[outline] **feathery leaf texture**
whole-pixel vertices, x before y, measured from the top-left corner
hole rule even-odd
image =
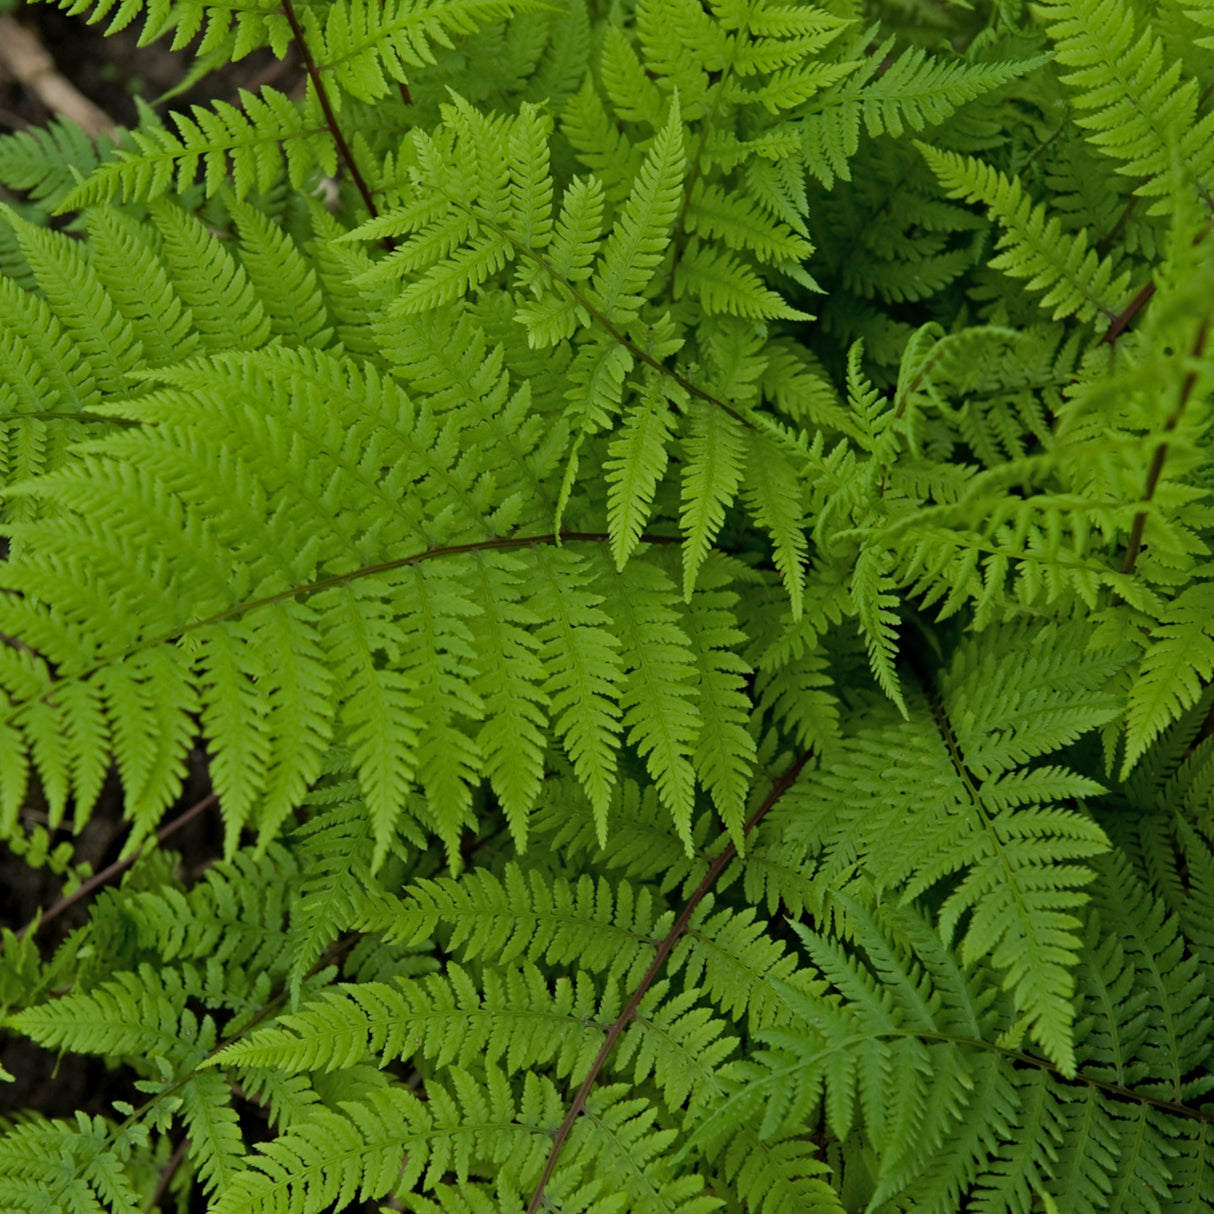
[[[1212,4],[1066,0],[1004,5],[986,30],[964,6],[883,6],[882,26],[800,0],[386,0],[58,0],[73,13],[196,50],[195,76],[264,48],[302,63],[297,82],[155,117],[94,146],[67,123],[0,138],[0,570],[0,838],[15,860],[59,878],[76,917],[51,949],[39,923],[0,931],[0,1026],[9,1045],[98,1060],[115,1078],[75,1117],[21,1110],[0,1118],[0,1209],[27,1214],[139,1214],[157,1204],[231,1214],[323,1214],[376,1204],[427,1214],[939,1214],[1214,1209],[1214,640],[1211,370]],[[125,858],[98,881],[66,835],[120,798]],[[177,855],[175,830],[214,802],[225,854]],[[166,823],[203,768],[213,795]]]

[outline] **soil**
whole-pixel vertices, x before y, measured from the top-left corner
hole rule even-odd
[[[175,52],[168,50],[169,38],[140,48],[137,44],[142,24],[141,18],[109,37],[103,33],[108,21],[89,26],[81,17],[73,17],[47,4],[26,4],[14,13],[21,23],[37,33],[44,47],[51,53],[59,70],[78,90],[126,127],[137,121],[136,96],[154,105],[161,94],[180,83],[195,62],[190,48]],[[293,51],[284,62],[275,59],[269,50],[262,50],[209,75],[185,93],[160,108],[184,109],[218,99],[236,103],[240,87],[255,91],[267,83],[289,93],[301,77]],[[12,130],[44,123],[52,116],[37,98],[16,82],[0,75],[0,129]]]

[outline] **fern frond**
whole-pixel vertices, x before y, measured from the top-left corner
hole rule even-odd
[[[270,321],[256,296],[246,271],[225,247],[209,233],[202,222],[179,207],[161,200],[148,208],[162,239],[162,258],[174,289],[188,309],[206,350],[218,352],[258,348],[268,341],[272,331]]]
[[[676,272],[676,298],[686,294],[698,298],[707,315],[725,314],[757,320],[787,319],[792,320],[809,320],[809,315],[790,306],[775,292],[765,286],[753,270],[728,252],[703,245],[693,237],[680,259]]]
[[[614,976],[631,974],[673,918],[655,906],[651,890],[643,885],[637,892],[625,881],[613,888],[604,878],[596,882],[586,874],[574,884],[559,878],[549,883],[539,873],[508,864],[502,880],[486,870],[472,870],[459,879],[445,878],[412,883],[407,901],[383,901],[358,919],[358,930],[378,931],[390,940],[407,943],[425,939],[441,924],[449,928],[449,947],[463,958],[492,957],[497,965],[521,958],[560,964],[575,960],[585,969]]]
[[[1140,17],[1118,0],[1048,0],[1046,10],[1049,36],[1055,41],[1057,61],[1072,70],[1062,78],[1076,92],[1073,105],[1090,113],[1077,115],[1075,123],[1089,132],[1088,142],[1103,154],[1121,162],[1116,171],[1142,180],[1134,192],[1151,199],[1173,190],[1172,155],[1179,157],[1187,182],[1209,209],[1214,207],[1214,113],[1198,117],[1200,82],[1185,76],[1181,61],[1164,65],[1165,47],[1148,20],[1140,24]],[[1165,196],[1150,207],[1152,214],[1165,213],[1171,205]]]
[[[1097,690],[1124,661],[1124,655],[1108,651],[1083,652],[1077,643],[1080,628],[1040,635],[1035,661],[995,674],[996,663],[981,660],[982,645],[962,645],[943,688],[945,737],[908,701],[909,720],[901,726],[878,724],[828,753],[812,782],[832,791],[835,818],[807,815],[797,833],[824,848],[824,874],[837,881],[861,862],[880,891],[898,887],[904,898],[918,897],[944,879],[939,926],[946,940],[961,928],[960,954],[966,965],[989,953],[1035,1040],[1062,1069],[1073,1073],[1073,970],[1079,951],[1077,910],[1093,871],[1083,862],[1108,849],[1107,838],[1094,821],[1056,802],[1101,791],[1099,784],[1057,768],[1012,774],[1012,768],[1084,728],[1090,729],[1116,715],[1113,698]],[[881,779],[882,797],[890,809],[873,817],[871,798],[854,785],[878,754],[897,757]],[[843,814],[840,797],[857,807]],[[926,802],[917,789],[934,789]]]
[[[550,698],[542,688],[547,674],[538,653],[541,644],[532,629],[541,619],[523,600],[525,566],[509,554],[478,554],[477,567],[479,578],[477,600],[483,609],[473,624],[485,639],[478,649],[486,655],[477,689],[485,707],[485,721],[476,739],[484,758],[484,770],[501,802],[517,846],[522,852],[527,840],[527,818],[539,795],[544,768],[544,748]]]
[[[656,488],[666,469],[668,458],[667,446],[674,427],[670,381],[646,368],[644,385],[638,402],[625,415],[609,445],[609,457],[604,466],[608,487],[608,524],[613,557],[618,569],[622,569],[639,542],[650,512]]]
[[[695,669],[687,637],[679,626],[679,614],[672,604],[674,585],[666,574],[652,564],[633,561],[617,572],[604,571],[595,583],[604,593],[604,605],[617,627],[626,674],[620,693],[621,723],[629,741],[644,758],[660,797],[673,819],[678,833],[691,851],[690,827],[694,800],[695,776],[692,762],[701,728]]]
[[[601,234],[604,197],[601,182],[595,177],[585,178],[575,177],[564,192],[552,240],[547,251],[547,262],[559,279],[576,285],[590,277]],[[549,346],[572,335],[577,324],[588,324],[588,314],[570,297],[558,290],[536,302],[522,302],[515,313],[516,319],[527,327],[530,344],[539,347]]]
[[[1152,641],[1141,658],[1138,675],[1130,691],[1126,729],[1126,748],[1120,778],[1124,779],[1151,742],[1174,720],[1197,700],[1214,671],[1214,636],[1211,631],[1211,621],[1214,617],[1214,583],[1201,582],[1187,588],[1173,600],[1152,632]]]
[[[191,117],[175,110],[171,115],[177,130],[176,136],[164,126],[131,132],[132,150],[118,149],[113,159],[106,162],[58,203],[59,211],[76,210],[114,199],[127,202],[156,200],[171,191],[184,192],[192,185],[197,171],[203,169],[207,196],[214,195],[229,179],[237,197],[270,190],[284,175],[293,187],[301,187],[315,170],[331,177],[337,170],[337,151],[332,137],[319,114],[319,106],[308,107],[316,113],[302,111],[285,95],[267,86],[258,95],[240,89],[240,108],[219,100],[212,111],[195,105]]]
[[[805,527],[802,478],[780,449],[762,435],[752,431],[749,437],[747,471],[742,494],[755,520],[770,534],[774,549],[774,560],[789,596],[794,620],[800,616],[804,599],[805,565],[808,555]]]
[[[116,1214],[136,1214],[142,1202],[127,1164],[133,1149],[147,1145],[147,1128],[140,1124],[120,1128],[101,1116],[78,1113],[74,1122],[35,1115],[0,1133],[0,1173],[6,1180],[6,1199],[18,1211],[62,1211],[68,1214],[109,1210]]]
[[[63,116],[56,115],[46,126],[13,133],[0,137],[0,180],[8,189],[26,191],[32,199],[53,210],[79,180],[93,171],[111,154],[115,141],[110,135],[101,135],[95,143],[78,124]]]
[[[684,225],[689,234],[702,233],[705,237],[723,241],[729,249],[749,251],[762,262],[776,264],[788,261],[804,262],[814,250],[811,241],[782,221],[770,219],[747,197],[728,193],[718,186],[699,177],[691,188]]]
[[[229,1083],[223,1076],[214,1072],[201,1071],[191,1076],[180,1089],[181,1115],[190,1137],[191,1151],[197,1159],[197,1173],[205,1189],[214,1193],[222,1193],[228,1189],[238,1174],[246,1154],[246,1150],[237,1115],[232,1106],[232,1095]]]
[[[1045,292],[1039,306],[1053,309],[1054,320],[1073,315],[1086,323],[1101,314],[1111,321],[1117,316],[1127,292],[1130,275],[1092,248],[1087,231],[1064,237],[1058,218],[1048,218],[1045,207],[1024,196],[1019,179],[1010,179],[981,161],[915,144],[952,197],[982,202],[1005,229],[998,246],[1004,249],[989,265],[1014,277],[1029,279],[1027,290]]]
[[[886,66],[886,59],[894,41],[891,37],[869,52],[866,60],[852,59],[836,83],[811,102],[800,129],[808,169],[829,190],[837,179],[850,180],[849,162],[858,148],[862,121],[870,139],[884,133],[899,135],[908,127],[917,132],[940,123],[963,105],[1041,64],[1039,59],[985,63],[952,62],[928,57],[921,47],[908,48]],[[870,43],[874,31],[866,31],[858,44]]]
[[[527,0],[394,0],[388,3],[352,0],[329,7],[322,25],[314,9],[304,8],[305,32],[318,62],[330,71],[339,87],[350,96],[369,103],[378,100],[396,83],[407,83],[416,69],[435,62],[432,44],[450,48],[456,36],[471,34],[481,26],[533,7]]]
[[[329,1206],[407,1191],[419,1182],[432,1187],[450,1169],[462,1180],[473,1162],[501,1164],[513,1153],[512,1167],[530,1173],[542,1159],[542,1128],[530,1123],[527,1102],[520,1111],[499,1073],[491,1072],[487,1088],[464,1071],[453,1074],[454,1094],[434,1084],[425,1103],[399,1085],[366,1092],[361,1100],[344,1102],[340,1113],[321,1106],[308,1111],[286,1132],[249,1157],[249,1165],[213,1205],[215,1214],[281,1214],[287,1210],[315,1214]],[[542,1110],[550,1118],[555,1095],[547,1081],[537,1078]]]
[[[634,318],[644,301],[643,290],[665,256],[668,236],[681,202],[685,167],[683,123],[677,97],[672,99],[666,122],[655,136],[605,244],[590,281],[590,299],[611,324],[622,325]]]
[[[240,260],[270,321],[272,330],[288,345],[312,345],[322,349],[328,345],[334,329],[326,323],[328,319],[315,273],[291,238],[256,207],[236,199],[229,199],[226,205],[235,221],[240,238]]]
[[[588,590],[591,575],[583,560],[570,553],[557,554],[537,549],[534,556],[532,593],[538,600],[554,602],[558,610],[546,614],[546,621],[537,634],[540,643],[539,656],[549,673],[543,689],[549,700],[554,729],[564,740],[566,749],[594,807],[601,835],[606,832],[606,818],[614,771],[621,714],[613,694],[624,678],[617,637],[602,625],[608,623],[598,595]]]
[[[375,841],[370,818],[359,798],[348,795],[358,789],[350,789],[345,797],[321,808],[289,837],[306,859],[298,889],[298,898],[291,908],[287,947],[290,957],[289,986],[293,1005],[298,1004],[303,980],[334,940],[367,908],[378,887],[371,874]],[[312,800],[322,800],[323,793],[314,793]]]
[[[893,592],[895,583],[890,575],[888,554],[875,547],[864,547],[857,558],[851,582],[851,597],[864,638],[872,672],[882,689],[905,717],[907,710],[894,665],[897,652],[896,631],[898,617],[894,609],[899,600]]]
[[[163,1060],[172,1067],[188,1071],[200,1062],[215,1040],[215,1025],[209,1016],[200,1020],[186,1006],[187,990],[178,974],[171,970],[158,972],[147,964],[138,971],[125,972],[89,992],[75,993],[8,1017],[8,1025],[48,1048],[67,1048],[76,1052],[109,1055],[134,1055]]]
[[[133,329],[138,341],[143,362],[153,367],[184,361],[199,351],[200,342],[191,310],[182,302],[148,239],[148,230],[112,208],[98,207],[87,213],[92,253],[92,265],[110,298]]]
[[[127,373],[135,367],[141,352],[134,330],[118,310],[76,243],[63,235],[34,227],[6,208],[0,214],[14,227],[25,258],[56,315],[86,359],[100,389],[108,394],[123,394],[128,388]]]
[[[757,751],[748,727],[752,707],[744,685],[751,668],[737,651],[745,638],[733,610],[738,598],[727,574],[712,561],[703,567],[700,585],[681,614],[681,624],[689,640],[695,663],[698,686],[697,704],[702,723],[693,759],[697,772],[740,851],[744,846],[741,829]]]

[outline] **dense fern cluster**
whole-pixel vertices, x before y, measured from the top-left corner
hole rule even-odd
[[[49,951],[30,930],[2,933],[0,1028],[46,1049],[101,1056],[140,1096],[60,1119],[18,1110],[0,1123],[0,1210],[315,1214],[373,1203],[431,1214],[1180,1212],[1214,1207],[1214,508],[1208,327],[1214,291],[1214,9],[1205,1],[1056,0],[966,7],[760,0],[148,0],[63,0],[75,12],[196,48],[203,66],[296,47],[302,88],[159,117],[96,147],[67,124],[0,139],[0,464],[6,557],[0,606],[0,839],[90,900],[87,921]],[[190,881],[170,845],[190,751],[204,746],[227,855]],[[128,822],[122,879],[91,884],[69,844],[115,770]]]

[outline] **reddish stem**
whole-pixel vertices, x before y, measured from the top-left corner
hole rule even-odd
[[[542,1202],[545,1189],[554,1171],[560,1155],[577,1119],[584,1110],[588,1095],[613,1048],[635,1014],[644,996],[666,963],[675,944],[686,930],[696,909],[730,861],[736,856],[736,846],[731,840],[712,862],[707,872],[683,908],[669,933],[659,944],[656,954],[622,1012],[609,1029],[602,1045],[557,1132],[543,1172],[525,1214],[536,1214]],[[811,754],[806,750],[773,785],[767,797],[743,827],[744,836],[754,828],[795,781]]]
[[[88,896],[98,888],[117,877],[134,863],[144,853],[142,845],[130,855],[113,863],[81,884],[73,893],[62,898],[54,904],[34,924],[28,924],[17,932],[17,939],[21,939],[32,931],[36,931]],[[161,844],[203,812],[217,802],[217,795],[212,793],[192,806],[157,833],[157,843]]]
[[[308,75],[314,88],[328,127],[334,139],[337,149],[349,172],[371,217],[376,218],[379,213],[370,190],[357,164],[350,148],[338,123],[318,66],[315,61],[294,8],[292,0],[282,0],[282,10],[291,28],[293,37],[304,63]]]

